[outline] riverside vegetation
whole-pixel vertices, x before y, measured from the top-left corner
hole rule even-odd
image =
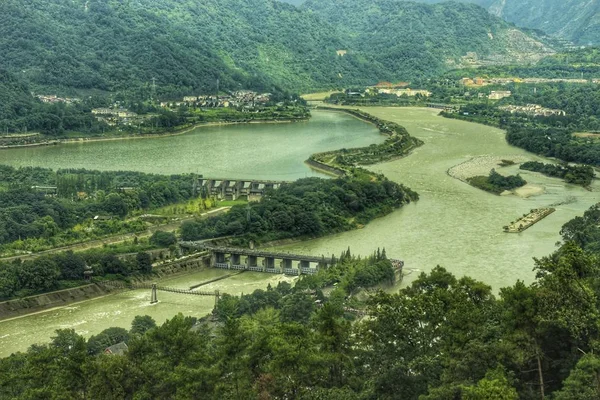
[[[112,234],[144,232],[151,225],[139,214],[168,209],[183,202],[198,202],[193,208],[195,212],[210,208],[214,203],[204,188],[193,185],[197,177],[193,174],[164,176],[134,172],[106,172],[82,170],[53,170],[42,168],[16,168],[0,166],[2,173],[0,183],[1,227],[0,246],[4,253],[21,254],[82,242]],[[281,239],[316,237],[357,228],[410,202],[418,200],[418,194],[403,186],[355,167],[346,177],[332,180],[309,178],[289,183],[265,196],[257,203],[244,205],[234,204],[228,213],[208,219],[197,218],[181,224],[181,238],[188,241],[234,235],[233,243],[244,245],[251,241],[258,243]],[[152,269],[143,250],[175,245],[169,234],[157,230],[148,242],[138,243],[120,252],[138,252],[137,258],[125,263],[116,257],[119,252],[109,248],[81,254],[50,255],[24,262],[0,263],[0,299],[19,297],[83,284],[83,269],[86,264],[93,268],[95,276],[111,279],[127,279],[130,275],[150,273]],[[416,141],[403,128],[360,113],[362,118],[374,120],[380,128],[409,142]],[[380,157],[403,154],[404,148],[391,146]],[[376,162],[376,154],[370,159]]]
[[[362,172],[345,178],[326,180],[315,178],[305,178],[286,185],[264,197],[257,203],[235,206],[226,214],[209,219],[184,222],[181,227],[181,236],[183,240],[195,240],[227,236],[243,236],[232,241],[238,244],[245,244],[251,239],[258,243],[281,239],[318,237],[355,228],[377,217],[383,216],[404,205],[418,199],[418,195],[406,187],[390,181],[383,177]]]
[[[518,175],[510,176],[504,176],[498,173],[493,168],[490,172],[489,176],[475,176],[467,179],[467,182],[473,186],[495,194],[500,194],[505,191],[509,191],[525,185],[527,182]]]
[[[359,110],[346,110],[343,111],[374,124],[377,126],[381,133],[388,136],[384,143],[380,144],[373,144],[369,146],[360,148],[342,149],[333,151],[314,154],[309,157],[309,163],[316,165],[317,169],[321,165],[331,168],[341,174],[350,173],[357,165],[369,165],[390,160],[407,155],[413,149],[423,144],[422,141],[411,136],[404,127],[392,122],[382,120]]]
[[[342,274],[331,271],[300,278],[293,287],[286,283],[240,296],[222,296],[210,317],[199,321],[179,314],[158,327],[150,317],[135,317],[130,331],[113,327],[87,340],[71,329],[59,329],[48,345],[34,345],[27,351],[0,360],[0,396],[10,398],[112,398],[117,399],[150,398],[202,398],[387,399],[538,399],[547,395],[556,400],[599,397],[597,377],[600,370],[600,359],[596,355],[600,277],[598,206],[563,227],[563,245],[554,253],[536,261],[536,281],[528,286],[520,281],[494,295],[490,287],[467,277],[457,278],[439,266],[396,294],[379,292],[367,299],[365,311],[370,318],[356,320],[356,309],[361,303],[352,294],[363,265],[389,271],[383,252],[362,261],[345,252],[339,261]],[[99,354],[105,347],[124,340],[129,348],[123,355]],[[345,282],[326,294],[322,286],[340,279]]]
[[[536,279],[530,286],[519,281],[494,295],[490,286],[467,277],[457,278],[439,266],[396,294],[361,295],[362,289],[393,281],[396,272],[382,250],[362,260],[345,251],[336,266],[299,279],[293,287],[284,283],[241,296],[222,296],[211,317],[201,320],[177,315],[158,327],[150,317],[135,317],[130,331],[112,327],[86,340],[73,329],[59,329],[49,344],[31,346],[29,350],[0,360],[0,397],[20,399],[195,399],[450,399],[600,398],[599,383],[600,213],[597,206],[563,226],[561,248],[536,262]],[[77,131],[95,135],[104,129],[86,114],[88,108],[118,101],[151,113],[156,96],[179,97],[199,90],[207,93],[248,88],[277,94],[286,108],[286,89],[321,88],[395,78],[398,73],[420,82],[463,62],[466,49],[476,48],[475,61],[494,62],[516,55],[515,41],[538,58],[546,49],[532,37],[473,6],[446,4],[431,6],[389,1],[311,2],[302,10],[267,0],[201,2],[161,0],[149,3],[108,1],[63,0],[20,2],[10,0],[0,3],[5,33],[0,39],[2,52],[7,101],[0,104],[5,132],[39,130],[55,137]],[[162,176],[136,173],[6,168],[0,181],[0,231],[5,249],[23,251],[37,250],[109,233],[145,230],[148,224],[135,217],[156,207],[169,207],[200,198],[207,208],[203,193],[194,191],[193,175]],[[333,180],[304,179],[268,194],[258,204],[232,207],[231,212],[209,222],[198,220],[183,224],[181,233],[192,238],[238,235],[237,242],[314,237],[357,227],[418,198],[415,192],[354,166],[397,157],[416,144],[397,127],[392,127],[398,141],[383,147],[364,148],[323,161],[327,164],[338,162],[349,176]],[[511,87],[517,99],[567,111],[567,117],[528,117],[504,113],[491,103],[471,103],[460,113],[448,115],[507,128],[510,142],[540,154],[599,165],[595,140],[572,135],[579,131],[598,131],[597,88],[592,85],[574,86],[551,85],[537,88],[525,85]],[[173,246],[174,236],[159,232],[149,240],[121,246],[136,254],[124,262],[111,249],[54,255],[0,265],[2,296],[21,296],[76,284],[83,267],[91,264],[106,280],[148,273],[152,263],[142,249]],[[41,106],[28,91],[53,91],[85,97],[78,106]],[[193,110],[160,115],[153,126],[180,127]],[[515,183],[515,178],[484,177],[492,190]],[[124,341],[129,346],[125,354],[102,354],[105,347]],[[34,190],[31,186],[55,186],[56,198]],[[447,87],[440,98],[452,99],[451,93],[467,90]],[[383,30],[401,35],[374,35]],[[50,42],[57,51],[44,50]]]
[[[519,166],[520,169],[538,172],[548,176],[561,178],[567,182],[584,186],[589,186],[594,178],[595,174],[593,168],[589,166],[578,166],[560,165],[548,164],[532,161],[530,162],[525,162]]]
[[[296,95],[277,90],[271,93],[269,102],[251,109],[235,108],[200,108],[183,105],[174,110],[159,107],[156,102],[142,96],[134,96],[121,94],[93,96],[87,96],[71,104],[59,103],[43,103],[31,95],[31,87],[14,75],[0,68],[0,127],[1,133],[18,132],[22,134],[0,136],[0,146],[25,145],[81,137],[100,138],[120,136],[136,136],[142,134],[156,134],[171,133],[200,124],[220,122],[231,123],[304,120],[310,117],[306,103]],[[99,120],[92,114],[92,109],[112,107],[116,104],[138,114],[142,119],[136,124],[121,124],[114,126]],[[38,134],[25,134],[28,132],[35,132]]]
[[[42,168],[14,168],[0,165],[0,250],[6,254],[38,251],[116,234],[145,231],[150,224],[139,217],[143,212],[200,198],[197,210],[208,209],[214,204],[206,192],[193,188],[194,174],[165,176],[132,172],[106,172],[82,170],[53,170]]]
[[[574,136],[578,132],[594,132],[600,130],[600,111],[598,107],[600,96],[600,86],[596,84],[575,84],[547,83],[545,84],[511,84],[502,87],[513,92],[513,97],[495,102],[472,102],[462,105],[460,112],[454,113],[443,112],[444,116],[492,125],[507,131],[506,139],[509,143],[540,155],[558,158],[565,161],[594,165],[600,165],[600,142],[591,138]],[[566,116],[532,116],[504,111],[498,107],[507,104],[523,105],[528,103],[537,104],[550,108],[566,111]]]

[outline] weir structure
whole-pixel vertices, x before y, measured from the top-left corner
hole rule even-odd
[[[305,274],[316,274],[320,268],[325,268],[335,263],[335,259],[314,256],[246,249],[239,248],[212,246],[203,242],[179,242],[181,248],[195,251],[202,250],[210,252],[210,266],[214,268],[260,272],[291,275],[295,276]]]
[[[246,198],[249,200],[263,196],[267,190],[276,189],[289,182],[283,181],[278,181],[247,179],[212,178],[198,178],[198,185],[204,188],[208,194],[223,200],[235,200],[239,198]]]

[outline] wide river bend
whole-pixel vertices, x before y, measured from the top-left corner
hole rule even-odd
[[[535,160],[541,158],[506,144],[503,131],[491,127],[438,117],[436,110],[408,108],[366,108],[366,112],[404,126],[425,144],[405,158],[369,167],[417,191],[421,197],[420,201],[368,224],[365,228],[324,238],[283,246],[284,250],[321,255],[338,254],[350,246],[352,253],[367,255],[378,247],[385,247],[388,256],[405,260],[408,275],[401,285],[406,285],[422,271],[441,265],[458,276],[468,275],[491,285],[495,291],[521,280],[530,283],[533,279],[534,257],[541,257],[554,251],[562,225],[597,202],[599,186],[595,181],[591,191],[534,173],[523,171],[521,175],[544,193],[526,198],[514,196],[495,196],[472,187],[448,175],[447,171],[455,166],[481,156]],[[185,135],[152,139],[97,142],[0,151],[0,163],[18,166],[32,165],[56,168],[76,167],[105,170],[133,170],[166,174],[188,172],[202,173],[206,176],[274,179],[289,180],[318,174],[310,170],[302,163],[311,153],[380,142],[384,139],[373,126],[343,113],[315,110],[311,121],[291,124],[246,125],[203,127]],[[212,309],[213,299],[159,292],[159,304],[149,305],[150,292],[137,290],[88,301],[33,315],[0,322],[0,357],[25,349],[32,343],[48,341],[56,328],[72,328],[88,337],[109,326],[128,327],[135,315],[149,314],[160,323],[177,312],[201,317]],[[256,273],[246,273],[208,285],[205,289],[234,294],[245,293],[288,278]],[[501,228],[531,209],[551,205],[557,208],[556,212],[524,232],[517,234],[505,234]],[[184,288],[226,272],[210,270],[164,280],[165,285]],[[500,172],[517,173],[517,167],[500,168]]]

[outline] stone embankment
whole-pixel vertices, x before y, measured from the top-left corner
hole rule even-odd
[[[58,307],[67,305],[72,303],[106,295],[110,291],[95,284],[90,284],[84,286],[33,296],[1,302],[0,305],[0,320]]]
[[[0,320],[20,316],[64,306],[74,303],[100,297],[122,289],[112,289],[104,285],[88,284],[88,285],[22,298],[0,302]],[[163,277],[178,274],[184,274],[207,267],[208,253],[198,253],[196,254],[155,266],[150,280],[155,281]],[[142,276],[131,280],[138,282],[143,282],[148,281],[148,276]]]
[[[542,208],[538,209],[532,209],[529,214],[527,214],[517,220],[513,222],[509,225],[504,227],[504,232],[511,233],[517,233],[521,232],[525,230],[554,212],[556,210],[553,208]]]

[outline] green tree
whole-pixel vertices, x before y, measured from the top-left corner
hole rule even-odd
[[[151,316],[146,315],[142,316],[137,316],[133,319],[131,328],[129,332],[131,335],[136,334],[143,335],[149,330],[157,326],[155,320]]]
[[[151,273],[152,271],[152,259],[150,254],[146,252],[138,252],[136,256],[136,261],[137,269],[141,272],[145,274]]]
[[[555,393],[553,399],[560,400],[569,400],[573,399],[584,400],[594,400],[600,398],[600,358],[594,354],[587,354],[582,357],[563,384],[563,388]]]
[[[476,385],[464,387],[463,392],[463,400],[517,400],[519,397],[516,389],[512,386],[507,378],[503,367],[499,366],[494,370],[489,371]]]
[[[109,347],[116,344],[123,342],[128,342],[129,338],[129,333],[126,329],[122,328],[115,327],[111,327],[104,330],[98,334],[90,337],[87,344],[88,353],[93,355],[95,354],[99,354]]]
[[[167,232],[158,230],[150,237],[150,243],[160,247],[168,247],[177,243],[177,239],[175,234],[171,232]]]

